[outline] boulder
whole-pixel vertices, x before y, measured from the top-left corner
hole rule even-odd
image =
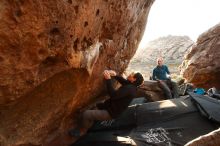
[[[156,81],[151,80],[147,80],[143,82],[145,83],[139,87],[138,90],[138,97],[145,97],[149,103],[150,102],[164,100],[166,99],[164,92],[159,86],[159,83]]]
[[[220,129],[216,129],[218,130],[215,130],[205,135],[203,135],[187,143],[185,146],[201,146],[199,145],[206,146],[215,146],[220,145]]]
[[[196,43],[186,55],[184,60],[180,68],[181,68],[181,73],[186,80],[187,82],[191,82],[192,83],[197,87],[202,87],[207,89],[213,87],[217,87],[215,88],[220,89],[220,76],[219,78],[220,70],[220,64],[219,66],[220,58],[220,50],[219,52],[220,44],[220,35],[219,37],[220,31],[220,24],[217,24],[217,25],[200,35]]]

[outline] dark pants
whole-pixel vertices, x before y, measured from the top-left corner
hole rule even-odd
[[[179,97],[177,83],[170,80],[159,80],[159,85],[164,92],[167,99],[177,98]]]
[[[179,98],[179,94],[178,87],[177,83],[171,80],[171,89],[173,97],[174,98]]]

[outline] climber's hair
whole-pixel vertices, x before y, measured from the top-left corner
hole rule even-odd
[[[136,79],[133,83],[134,85],[138,87],[139,86],[143,84],[144,79],[141,73],[138,72],[134,74],[134,78]]]

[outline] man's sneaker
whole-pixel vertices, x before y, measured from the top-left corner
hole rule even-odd
[[[76,137],[80,137],[80,130],[78,129],[72,129],[68,131],[69,136]]]

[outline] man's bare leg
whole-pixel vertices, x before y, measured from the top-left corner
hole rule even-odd
[[[79,119],[82,119],[78,122],[82,124],[78,125],[79,127],[80,128],[73,129],[68,133],[72,136],[81,136],[85,134],[89,128],[93,125],[94,121],[103,121],[112,119],[107,110],[85,110],[87,111],[83,112],[82,117]]]

